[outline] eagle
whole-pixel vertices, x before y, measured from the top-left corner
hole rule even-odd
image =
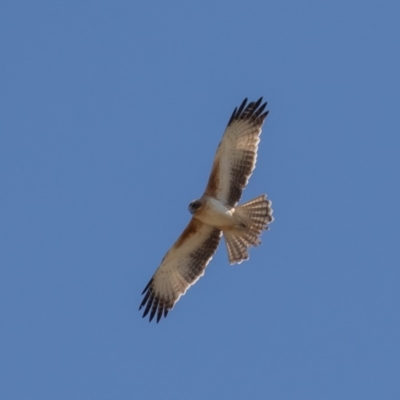
[[[149,314],[149,321],[156,317],[157,322],[171,310],[179,299],[204,273],[207,266],[217,249],[223,234],[230,264],[240,263],[248,258],[248,247],[259,245],[261,232],[268,229],[268,225],[273,221],[271,204],[266,195],[259,196],[243,204],[237,205],[255,167],[262,126],[269,112],[265,110],[267,103],[261,97],[258,101],[247,103],[247,98],[233,111],[216,152],[209,180],[203,195],[189,204],[189,211],[193,216],[181,235],[164,257],[160,265],[142,292],[143,297],[139,309],[144,308],[143,318]]]

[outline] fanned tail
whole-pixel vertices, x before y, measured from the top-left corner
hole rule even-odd
[[[248,253],[248,247],[260,245],[261,241],[259,237],[263,230],[267,230],[269,225],[273,220],[272,214],[271,201],[267,199],[266,195],[262,195],[235,208],[235,215],[241,222],[240,226],[236,229],[232,230],[228,230],[223,232],[227,248],[229,260],[231,264],[239,263],[249,258]]]

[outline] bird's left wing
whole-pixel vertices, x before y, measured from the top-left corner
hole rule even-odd
[[[206,267],[217,249],[222,232],[193,218],[179,238],[163,259],[161,264],[147,285],[143,292],[144,297],[139,308],[145,307],[143,317],[144,317],[150,312],[150,321],[156,316],[158,323],[162,316],[167,317],[168,312],[185,292],[192,285],[203,275]]]
[[[234,110],[217,150],[214,161],[210,177],[205,192],[206,195],[216,198],[226,204],[233,207],[237,204],[246,185],[255,167],[262,125],[269,111],[264,111],[267,103],[262,104],[262,97],[257,101],[248,103],[246,98],[240,106]]]

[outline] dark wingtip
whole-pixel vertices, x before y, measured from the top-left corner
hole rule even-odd
[[[143,314],[143,318],[146,317],[146,316],[149,312],[151,308],[152,304],[154,300],[154,298],[155,297],[151,296],[150,297],[148,300],[147,305],[145,309]]]
[[[146,286],[142,293],[144,296],[139,307],[140,311],[144,306],[145,308],[143,312],[142,319],[149,315],[149,321],[150,323],[154,318],[158,324],[163,316],[166,317],[169,310],[174,306],[170,302],[166,301],[155,294],[154,289],[151,285],[152,285],[153,281],[153,277]]]
[[[150,290],[148,290],[140,305],[139,310],[143,309],[142,308],[147,302],[149,298],[151,293],[150,294]]]
[[[240,106],[235,108],[229,120],[228,125],[228,126],[236,119],[240,116],[244,109],[248,100],[246,97],[242,102]]]
[[[245,98],[241,104],[236,114],[236,118],[240,117],[240,116],[245,108],[246,104],[248,100],[248,98]]]
[[[237,107],[236,106],[229,120],[228,125],[229,126],[235,117],[237,111]]]
[[[152,321],[158,309],[160,301],[159,297],[155,297],[151,310],[150,315],[150,321]]]
[[[254,109],[257,109],[260,105],[263,99],[263,97],[261,97],[255,102]]]
[[[267,101],[262,104],[263,98],[262,96],[255,102],[251,102],[247,104],[248,99],[246,97],[238,108],[235,108],[228,122],[228,126],[232,124],[235,120],[244,119],[250,119],[258,123],[262,124],[262,123],[268,114],[268,111],[263,113],[267,105]]]
[[[153,279],[152,277],[142,292],[142,295],[148,290],[153,281]]]

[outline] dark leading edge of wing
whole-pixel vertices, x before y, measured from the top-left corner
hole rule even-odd
[[[245,98],[239,108],[235,108],[228,123],[228,126],[232,124],[235,120],[248,120],[252,122],[256,125],[262,125],[265,119],[269,112],[268,110],[263,113],[268,103],[266,102],[260,106],[262,102],[263,98],[261,97],[258,101],[254,102],[250,102],[246,108],[247,98]]]

